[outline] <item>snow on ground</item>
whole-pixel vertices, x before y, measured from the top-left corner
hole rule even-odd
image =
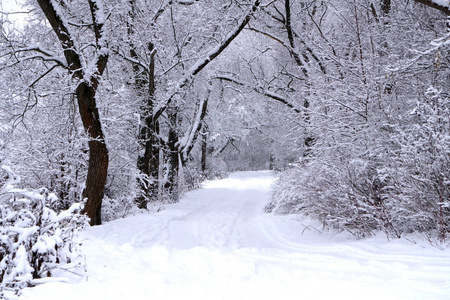
[[[277,216],[265,214],[261,211],[270,198],[270,187],[276,178],[272,172],[238,172],[226,179],[206,182],[203,189],[188,193],[179,203],[167,206],[159,213],[143,214],[114,221],[100,226],[89,228],[84,234],[84,249],[87,259],[88,269],[86,278],[70,276],[70,283],[52,282],[24,290],[20,299],[40,300],[101,299],[274,299],[428,299],[450,299],[450,258],[447,250],[440,250],[423,241],[416,243],[405,240],[387,242],[385,238],[379,237],[366,240],[356,240],[344,234],[321,233],[310,221],[300,220],[295,216]]]

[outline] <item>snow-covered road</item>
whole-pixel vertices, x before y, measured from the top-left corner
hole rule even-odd
[[[387,242],[385,238],[379,237],[366,240],[356,240],[344,234],[334,236],[330,233],[322,233],[308,220],[299,220],[294,216],[274,216],[261,212],[270,197],[270,187],[275,179],[272,172],[240,172],[222,180],[206,182],[203,189],[188,193],[178,204],[168,205],[162,212],[129,217],[88,229],[84,234],[84,248],[88,265],[87,278],[70,277],[70,283],[55,282],[24,290],[20,299],[44,300],[95,299],[213,299],[421,299],[450,299],[450,257],[447,250],[442,251],[424,242],[413,243],[405,240]]]

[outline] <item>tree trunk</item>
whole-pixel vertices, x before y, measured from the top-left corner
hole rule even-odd
[[[391,0],[382,0],[381,3],[381,9],[383,13],[384,17],[385,16],[389,15],[391,8]]]
[[[155,88],[155,80],[154,76],[155,64],[154,58],[156,53],[153,43],[149,42],[147,48],[150,58],[150,62],[148,70],[137,64],[133,64],[133,70],[135,74],[135,86],[137,91],[142,100],[140,116],[143,123],[139,131],[138,138],[140,148],[139,154],[143,149],[143,154],[138,156],[137,163],[137,168],[140,174],[137,183],[139,190],[135,201],[140,209],[146,209],[148,201],[155,201],[158,199],[159,153],[160,147],[158,139],[159,131],[159,122],[153,119],[153,111]],[[136,18],[136,4],[135,0],[129,0],[131,9],[129,15],[132,21],[127,24],[129,38],[132,41],[132,34],[136,33],[133,25]],[[130,42],[130,56],[137,61],[140,59],[136,51],[134,43]]]
[[[146,96],[146,100],[143,104],[142,111],[142,115],[144,120],[144,124],[141,129],[138,138],[140,146],[144,149],[144,154],[138,157],[137,166],[138,170],[144,177],[139,180],[138,184],[140,188],[140,193],[136,199],[138,207],[146,210],[148,201],[156,201],[158,197],[158,187],[159,153],[160,146],[158,141],[159,129],[159,122],[153,118],[153,113],[155,86],[154,73],[155,66],[154,57],[156,52],[152,43],[149,43],[148,48],[150,52],[150,64],[148,72],[148,79],[137,81],[137,88],[141,91],[145,89],[144,84],[146,82],[148,86],[148,93]],[[139,74],[139,67],[137,67],[136,74]]]
[[[303,62],[300,57],[300,55],[296,47],[294,37],[294,32],[292,28],[291,17],[290,2],[289,0],[285,0],[285,26],[290,46],[293,50],[294,58],[298,67],[300,67],[303,73],[305,78],[308,79],[309,75],[307,70]],[[306,147],[304,154],[304,156],[310,156],[312,152],[311,151],[311,146],[313,145],[314,137],[310,136],[310,132],[307,132],[304,144]],[[305,108],[304,113],[304,121],[308,124],[310,124],[310,118],[308,110],[310,106],[310,101],[306,98],[304,100],[303,107]],[[306,85],[311,85],[306,79]]]
[[[206,123],[204,123],[202,127],[202,131],[201,136],[202,136],[201,145],[201,171],[204,177],[206,174],[206,166],[207,146],[207,142],[208,132]]]
[[[159,133],[159,123],[155,122],[150,124],[146,122],[148,127],[146,130],[146,139],[139,143],[145,149],[143,155],[138,157],[137,167],[140,173],[144,175],[144,178],[140,179],[138,183],[140,188],[140,193],[136,200],[139,208],[146,209],[148,201],[156,201],[158,197],[158,184],[159,162],[159,151],[160,147],[156,137]]]
[[[93,59],[86,64],[95,67],[95,72],[87,74],[81,62],[84,60],[81,53],[77,48],[66,22],[58,2],[49,0],[37,0],[38,3],[50,24],[59,41],[64,52],[64,56],[67,62],[67,67],[72,74],[73,78],[79,80],[76,92],[80,115],[85,130],[89,137],[89,163],[85,189],[83,192],[83,198],[87,198],[87,202],[84,210],[90,219],[90,225],[101,225],[101,207],[104,194],[104,187],[106,182],[108,165],[109,159],[95,98],[99,80],[105,69],[108,61],[107,41],[103,36],[103,27],[105,19],[101,2],[97,2],[92,0],[88,0],[92,18],[92,23],[95,36],[95,44],[97,52]]]
[[[179,200],[179,177],[179,171],[180,165],[179,158],[180,154],[179,149],[177,145],[179,140],[178,134],[176,128],[177,116],[177,112],[175,111],[169,113],[169,122],[170,130],[169,128],[167,147],[168,145],[167,164],[168,169],[167,180],[164,186],[170,202],[174,203]]]
[[[84,210],[90,219],[90,225],[101,225],[101,207],[104,194],[104,187],[106,182],[109,159],[108,155],[108,151],[105,143],[95,99],[95,89],[84,80],[77,87],[76,92],[79,109],[84,128],[88,134],[90,138],[88,143],[89,147],[89,162],[86,182],[86,186],[83,192],[83,197],[88,199]]]
[[[178,140],[177,134],[175,130],[171,128],[169,131],[169,142],[168,140],[169,151],[167,159],[168,169],[168,173],[167,180],[165,184],[165,189],[171,202],[174,203],[179,200],[178,182],[179,168],[179,154],[178,149],[175,145]]]

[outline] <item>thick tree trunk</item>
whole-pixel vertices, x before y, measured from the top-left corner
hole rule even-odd
[[[90,225],[101,225],[101,207],[104,194],[104,187],[106,182],[109,159],[108,155],[108,151],[105,143],[95,99],[95,89],[84,80],[77,87],[76,92],[79,109],[84,128],[90,137],[89,143],[89,163],[85,189],[83,192],[83,197],[88,199],[84,210],[90,219]]]
[[[101,225],[101,207],[104,194],[104,187],[106,182],[108,165],[109,159],[95,98],[100,76],[102,75],[106,67],[109,57],[107,49],[107,40],[103,38],[103,32],[102,30],[105,20],[101,3],[92,0],[88,0],[92,18],[92,23],[95,36],[95,44],[97,53],[94,57],[87,65],[95,66],[95,72],[87,74],[82,63],[83,59],[80,52],[76,47],[73,37],[68,29],[68,24],[62,13],[61,8],[57,1],[45,0],[37,0],[38,3],[50,24],[58,39],[64,51],[64,56],[67,62],[67,68],[71,71],[73,78],[79,81],[76,92],[80,115],[85,130],[90,138],[89,142],[89,163],[85,189],[83,192],[83,198],[87,198],[87,202],[84,210],[90,219],[90,225]]]

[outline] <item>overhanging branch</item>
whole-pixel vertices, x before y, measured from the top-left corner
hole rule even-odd
[[[224,41],[223,41],[209,51],[208,51],[206,55],[198,60],[186,73],[178,82],[176,87],[174,91],[168,96],[166,100],[158,105],[154,111],[154,120],[157,120],[170,104],[175,96],[191,81],[194,76],[204,69],[208,64],[222,53],[240,33],[249,22],[253,15],[256,11],[260,4],[260,0],[255,0],[255,1],[251,8],[247,13],[241,20],[237,26],[227,36]]]
[[[255,87],[231,77],[227,76],[217,76],[212,79],[216,79],[231,82],[237,85],[242,86],[249,88],[258,93],[268,97],[279,102],[283,104],[297,113],[302,113],[302,110],[301,110],[297,108],[284,97],[268,90],[264,89],[260,87]]]
[[[415,0],[415,1],[420,3],[438,10],[446,14],[446,15],[450,15],[450,8],[449,6],[445,6],[440,4],[435,1],[431,0]]]

